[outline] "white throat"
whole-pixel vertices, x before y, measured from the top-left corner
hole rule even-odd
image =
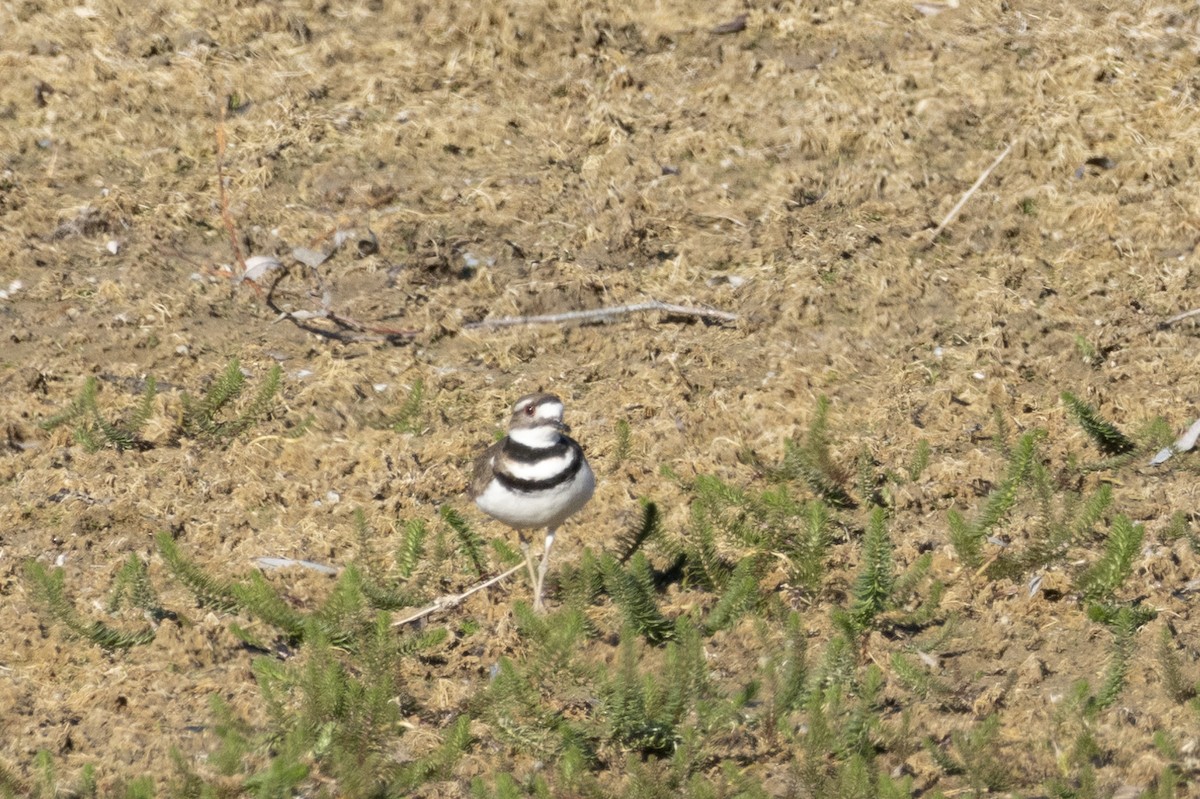
[[[518,444],[535,449],[547,449],[556,445],[559,441],[560,433],[556,427],[551,425],[540,425],[535,427],[525,428],[515,428],[509,431],[508,436]]]

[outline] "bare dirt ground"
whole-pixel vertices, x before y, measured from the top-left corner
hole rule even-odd
[[[774,462],[828,396],[837,454],[849,467],[864,446],[885,469],[902,470],[923,437],[933,446],[926,476],[895,496],[890,525],[901,564],[928,550],[964,643],[938,667],[964,701],[911,709],[916,726],[936,738],[1000,712],[1002,745],[1030,793],[1056,774],[1056,705],[1077,680],[1100,681],[1108,642],[1054,572],[1032,596],[1023,583],[984,580],[961,565],[947,539],[947,510],[973,511],[1006,467],[989,441],[997,412],[1016,432],[1041,427],[1055,463],[1090,451],[1058,400],[1069,389],[1129,431],[1160,415],[1178,432],[1196,418],[1195,380],[1200,354],[1190,321],[1160,331],[1158,322],[1195,304],[1200,134],[1200,18],[1190,4],[963,2],[959,8],[898,2],[697,5],[685,2],[213,3],[22,0],[0,8],[0,417],[0,764],[27,778],[38,750],[50,750],[64,775],[96,762],[108,783],[171,772],[170,749],[198,762],[214,747],[209,696],[219,694],[251,719],[263,713],[246,646],[165,577],[152,537],[164,529],[209,569],[241,576],[264,554],[344,565],[357,546],[351,512],[362,507],[384,550],[395,545],[394,524],[451,503],[491,537],[505,532],[476,513],[463,494],[470,462],[521,394],[544,387],[567,399],[568,419],[602,477],[595,500],[564,532],[558,563],[610,547],[648,497],[662,504],[668,529],[688,526],[687,494],[660,467],[747,484],[757,476],[740,451]],[[1160,469],[1135,464],[1114,478],[1115,506],[1148,529],[1127,594],[1160,611],[1144,630],[1121,702],[1098,718],[1099,782],[1109,790],[1146,788],[1170,761],[1153,736],[1162,730],[1185,755],[1197,746],[1196,713],[1167,697],[1150,650],[1167,624],[1191,667],[1200,627],[1190,588],[1198,558],[1187,542],[1162,536],[1173,513],[1195,508],[1195,456],[1181,455]],[[329,246],[331,230],[373,231],[379,248],[347,245],[318,268],[331,308],[372,328],[411,331],[406,337],[332,336],[329,320],[283,321],[249,285],[234,286],[221,266],[234,263],[217,191],[217,133],[223,105],[228,206],[246,256]],[[70,638],[33,603],[24,563],[60,564],[80,610],[102,617],[109,585],[130,552],[145,556],[167,603],[187,620],[163,622],[153,643],[110,654]],[[285,380],[273,417],[224,447],[171,438],[183,391],[199,392],[235,356],[256,384],[278,362]],[[517,581],[459,608],[487,631],[474,661],[449,651],[416,692],[426,711],[411,737],[437,739],[431,720],[478,688],[480,664],[514,644],[507,607],[528,589]],[[89,375],[100,377],[100,406],[118,413],[135,405],[140,378],[157,377],[161,391],[144,450],[85,452],[66,426],[46,432],[38,424],[71,403]],[[728,326],[654,313],[602,324],[464,330],[478,320],[649,301],[716,306],[740,317]],[[280,310],[318,310],[322,298],[303,268],[288,266],[272,300]],[[328,591],[326,579],[295,569],[271,575],[299,606]],[[1013,148],[931,248],[930,231],[1009,143]],[[419,381],[426,392],[420,431],[400,434],[387,425]],[[923,790],[953,788],[920,755],[905,766]],[[719,655],[727,672],[756,659],[735,637]],[[477,750],[456,779],[506,767]],[[825,611],[811,617],[814,652],[831,633]],[[616,464],[619,421],[631,425],[630,456]],[[712,32],[744,13],[744,29]],[[302,437],[287,432],[311,415]]]

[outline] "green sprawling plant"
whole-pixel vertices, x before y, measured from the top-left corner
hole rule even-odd
[[[890,487],[920,478],[932,455],[927,441],[889,466],[882,451],[861,448],[850,475],[833,468],[826,402],[779,468],[761,467],[743,484],[709,474],[677,481],[691,503],[682,524],[647,500],[626,529],[600,551],[587,547],[555,569],[550,613],[541,615],[519,600],[501,625],[472,612],[481,597],[507,604],[504,587],[411,626],[394,627],[391,611],[414,608],[521,558],[509,540],[484,538],[446,504],[439,522],[395,520],[386,535],[376,535],[362,510],[354,513],[350,558],[319,600],[303,606],[289,597],[284,581],[254,573],[231,577],[198,565],[165,533],[158,546],[167,570],[205,606],[230,615],[229,629],[266,655],[284,648],[289,657],[259,656],[252,665],[266,711],[265,722],[251,722],[218,700],[212,706],[217,746],[197,766],[179,754],[169,795],[283,797],[299,795],[400,796],[466,792],[463,756],[487,758],[489,772],[470,762],[470,795],[480,797],[762,797],[786,794],[834,799],[907,799],[931,793],[986,795],[1029,790],[1074,799],[1103,796],[1104,714],[1117,705],[1137,661],[1137,634],[1153,613],[1122,599],[1144,536],[1141,527],[1113,510],[1113,489],[1070,464],[1056,473],[1042,453],[1041,432],[999,436],[1007,461],[1002,478],[970,518],[951,513],[954,544],[970,571],[943,567],[924,534],[899,526],[910,495]],[[1034,741],[1059,767],[1036,772],[1011,755],[1009,720],[998,713],[965,730],[944,722],[975,709],[981,678],[953,665],[974,620],[941,607],[945,579],[1012,578],[1050,566],[1073,576],[1074,591],[1112,643],[1106,667],[1094,690],[1081,679],[1050,740]],[[118,571],[109,606],[151,614],[163,611],[142,559],[134,556]],[[1157,653],[1165,691],[1174,701],[1197,705],[1196,685],[1167,630]],[[1156,742],[1167,763],[1152,795],[1174,790],[1186,767],[1166,737]],[[469,691],[436,697],[428,677],[469,682]],[[908,777],[914,756],[942,771],[932,779]],[[1083,569],[1067,558],[1100,541],[1103,551]],[[1182,516],[1163,533],[1169,539],[1189,537]],[[1010,668],[996,689],[1011,691],[1019,676]],[[470,652],[465,667],[447,652]]]
[[[396,634],[388,614],[380,613],[356,630],[347,650],[334,646],[315,624],[305,637],[304,650],[284,663],[272,657],[258,657],[252,665],[267,711],[267,727],[258,730],[236,715],[219,697],[214,697],[213,708],[219,745],[207,761],[229,786],[231,778],[240,778],[244,794],[256,796],[288,796],[310,792],[315,786],[336,782],[340,796],[357,797],[406,794],[430,779],[444,778],[472,741],[465,715],[448,725],[440,746],[412,760],[396,758],[396,741],[404,734],[403,715],[412,708],[396,664],[436,645],[446,637],[443,629],[410,635]],[[211,787],[186,762],[176,761],[183,781],[205,796]]]
[[[1161,679],[1168,696],[1176,703],[1194,702],[1200,690],[1200,682],[1185,675],[1183,660],[1178,652],[1175,636],[1169,625],[1163,625],[1156,651]]]
[[[616,441],[614,449],[613,458],[614,466],[618,467],[625,462],[629,458],[632,447],[632,435],[631,426],[627,420],[623,419],[618,419],[614,425],[614,429]]]
[[[418,519],[408,520],[404,527],[401,542],[396,554],[396,562],[400,578],[409,579],[415,571],[424,553],[427,530],[425,523]]]
[[[763,602],[760,579],[764,571],[765,557],[760,554],[753,554],[741,559],[735,567],[715,604],[705,617],[704,624],[706,631],[713,632],[730,627],[740,618],[758,610]]]
[[[417,378],[412,384],[405,400],[390,421],[391,428],[397,433],[420,433],[424,429],[423,410],[425,395],[425,385],[423,379]]]
[[[1159,535],[1160,539],[1168,545],[1180,539],[1185,539],[1194,553],[1200,553],[1200,537],[1193,532],[1189,521],[1189,514],[1183,511],[1176,511],[1171,515],[1168,525]]]
[[[126,799],[152,799],[157,795],[153,781],[150,777],[136,777],[126,782],[108,786],[102,794],[95,764],[85,764],[73,782],[68,784],[60,778],[52,754],[43,748],[37,752],[34,758],[34,774],[32,780],[20,780],[0,766],[0,796],[27,799],[54,799],[58,797],[76,797],[80,799],[103,796],[122,797]]]
[[[796,537],[789,570],[789,577],[798,586],[813,596],[819,591],[825,572],[825,561],[827,557],[831,539],[830,529],[831,519],[828,507],[821,501],[815,500],[808,503]]]
[[[156,621],[160,621],[170,614],[161,607],[157,593],[149,579],[147,564],[135,553],[131,553],[122,567],[118,572],[111,588],[106,609],[111,615],[119,612],[125,603],[145,613]]]
[[[853,507],[856,503],[845,487],[847,475],[835,462],[831,452],[829,436],[829,415],[830,403],[827,397],[820,397],[806,434],[799,442],[788,439],[784,440],[784,456],[782,462],[771,474],[778,480],[801,480],[819,497],[834,507],[843,508]]]
[[[892,599],[895,580],[891,541],[888,536],[886,524],[886,513],[883,508],[876,507],[872,512],[863,542],[861,570],[853,588],[853,602],[849,617],[857,629],[866,629],[878,614],[887,608]]]
[[[760,492],[739,489],[714,476],[699,475],[692,484],[691,525],[682,535],[664,537],[664,548],[677,557],[688,584],[724,595],[736,573],[739,584],[735,591],[744,589],[760,574],[767,554],[782,555],[787,563],[790,582],[811,594],[818,593],[829,553],[831,518],[830,507],[819,498],[800,503],[792,495],[788,486],[781,484]],[[726,553],[740,552],[748,554],[735,564]]]
[[[990,579],[1018,579],[1026,573],[1042,569],[1062,560],[1072,547],[1094,539],[1098,527],[1113,504],[1112,486],[1103,482],[1086,495],[1056,482],[1042,459],[1037,445],[1044,433],[1035,429],[1023,435],[1011,449],[1005,477],[989,494],[976,518],[968,523],[958,511],[951,510],[948,515],[951,541],[964,564],[974,569],[983,565],[983,543],[1012,515],[1024,513],[1024,536],[1005,545],[988,560],[984,570]],[[1122,515],[1117,515],[1106,539],[1103,557],[1076,577],[1076,588],[1089,603],[1107,603],[1129,574],[1143,538],[1144,528]]]
[[[282,384],[282,368],[277,364],[273,365],[252,399],[237,414],[231,411],[233,405],[246,388],[246,378],[237,359],[233,358],[200,398],[195,398],[185,392],[182,396],[183,410],[180,426],[182,434],[188,437],[216,441],[227,441],[237,436],[257,423],[270,412]]]
[[[1144,536],[1144,526],[1134,524],[1127,516],[1118,515],[1114,520],[1101,558],[1076,578],[1076,586],[1086,600],[1093,602],[1107,602],[1131,574],[1134,558],[1139,554]]]
[[[15,799],[19,797],[36,795],[31,785],[17,775],[12,769],[0,761],[0,797],[7,799]],[[52,796],[57,795],[58,790],[56,785],[51,785],[48,794]],[[44,752],[47,758],[50,754],[44,750],[39,750],[37,757],[42,757]]]
[[[1090,341],[1081,335],[1077,334],[1073,337],[1077,353],[1082,361],[1093,369],[1097,369],[1104,364],[1105,355]]]
[[[1024,433],[1012,450],[1005,478],[991,491],[982,510],[974,520],[969,522],[956,510],[949,511],[950,540],[963,563],[970,568],[977,568],[983,562],[983,542],[1014,507],[1020,490],[1037,464],[1037,442],[1042,434],[1037,430]]]
[[[962,775],[977,796],[1010,789],[1017,781],[1011,758],[1005,756],[1004,750],[999,746],[1000,716],[993,713],[969,731],[951,733],[949,747],[943,747],[931,741],[926,740],[926,751],[945,773],[953,775]]]
[[[661,538],[662,534],[661,516],[657,505],[650,501],[642,501],[642,515],[640,523],[630,528],[618,538],[616,544],[618,553],[617,560],[622,565],[626,564],[634,554],[641,550],[647,543]]]
[[[1008,452],[1007,474],[990,492],[977,516],[969,522],[956,509],[948,512],[950,540],[963,563],[975,570],[984,562],[984,543],[988,537],[996,535],[1005,521],[1018,512],[1025,513],[1025,535],[1003,547],[989,559],[985,572],[991,579],[1018,579],[1027,572],[1036,571],[1061,559],[1071,547],[1088,540],[1112,504],[1112,488],[1104,483],[1086,495],[1062,487],[1053,479],[1039,452],[1038,441],[1044,437],[1044,432],[1031,431],[1024,434]]]
[[[718,478],[702,475],[696,478],[693,490],[694,498],[691,508],[691,527],[676,546],[685,565],[684,570],[688,582],[699,588],[714,591],[722,589],[734,567],[718,551],[718,528],[728,536],[737,536],[730,525],[741,525],[745,518],[738,511],[729,512],[730,507],[736,508],[744,504],[744,495]]]
[[[668,698],[667,681],[649,676],[645,678],[639,673],[635,630],[623,636],[619,656],[619,665],[607,686],[604,698],[604,715],[609,726],[609,738],[622,745],[632,747],[645,753],[664,753],[678,743],[676,727],[680,710],[679,698],[690,694],[689,686],[685,684],[673,686],[675,703]]]
[[[50,430],[66,424],[74,424],[73,437],[89,452],[95,452],[109,445],[120,451],[148,446],[141,437],[141,433],[154,411],[157,392],[157,383],[153,377],[147,378],[140,398],[134,408],[115,420],[109,420],[100,410],[97,402],[98,384],[97,377],[87,378],[79,394],[67,408],[43,421],[40,427]]]
[[[1092,540],[1096,528],[1110,508],[1113,500],[1112,490],[1110,484],[1102,484],[1087,496],[1082,496],[1073,491],[1054,489],[1046,470],[1038,468],[1029,474],[1030,487],[1035,497],[1037,511],[1028,523],[1028,538],[1022,546],[1015,541],[1008,547],[997,554],[987,568],[986,573],[992,579],[1019,579],[1022,575],[1045,567],[1062,559],[1072,546]]]
[[[575,720],[555,711],[554,707],[545,701],[543,685],[561,689],[560,678],[588,681],[588,675],[579,673],[580,665],[571,662],[578,649],[567,652],[563,671],[549,671],[548,664],[561,658],[533,637],[534,648],[529,658],[520,663],[509,657],[502,657],[494,667],[488,686],[471,705],[471,714],[485,722],[495,741],[516,751],[545,760],[557,758],[590,764],[594,761],[597,735],[592,725]],[[580,641],[585,632],[581,617],[570,613],[553,649],[568,641]]]
[[[927,439],[922,438],[918,442],[915,450],[907,468],[907,477],[912,482],[918,481],[928,466],[930,461],[932,450],[930,443]]]
[[[396,553],[396,563],[402,573],[400,580],[377,575],[369,544],[374,537],[368,529],[364,514],[360,510],[354,514],[355,531],[360,543],[359,562],[352,563],[343,569],[324,603],[310,613],[300,612],[259,572],[253,572],[244,580],[232,580],[215,576],[184,555],[170,534],[161,532],[156,538],[158,549],[170,573],[193,594],[200,605],[223,612],[245,614],[295,645],[315,631],[338,646],[348,647],[364,627],[368,625],[376,612],[420,605],[425,601],[422,593],[406,583],[421,556],[420,547],[410,543]],[[248,643],[265,649],[270,648],[256,634],[233,622],[229,629]],[[411,521],[407,527],[412,537],[424,539],[424,523]]]
[[[765,729],[771,737],[784,732],[780,727],[786,717],[801,707],[807,694],[809,676],[808,645],[801,615],[793,611],[788,613],[784,623],[782,644],[771,647],[764,663],[764,683],[769,694]]]
[[[355,568],[362,592],[371,608],[377,610],[395,610],[423,605],[427,600],[413,576],[425,554],[426,525],[422,519],[412,519],[402,523],[397,521],[393,527],[398,530],[403,527],[400,546],[393,554],[393,563],[387,564],[386,559],[376,555],[375,544],[379,537],[371,528],[362,509],[357,507],[353,514],[355,536],[358,542],[357,556],[350,565]]]
[[[230,612],[238,607],[239,602],[234,590],[234,582],[210,575],[182,553],[171,534],[163,531],[157,535],[155,539],[158,550],[168,569],[179,582],[192,593],[202,607],[210,608],[217,611]]]
[[[474,530],[467,520],[447,503],[440,507],[439,512],[442,518],[454,533],[459,545],[459,551],[471,566],[475,577],[482,577],[487,571],[487,563],[485,551],[485,542]]]
[[[66,594],[64,572],[60,566],[49,570],[36,561],[27,561],[25,571],[34,597],[54,620],[65,627],[73,634],[105,649],[123,649],[148,643],[155,638],[156,630],[152,627],[144,627],[138,630],[128,631],[115,628],[99,620],[85,621]]]
[[[1113,636],[1109,660],[1100,689],[1092,701],[1098,709],[1112,707],[1125,687],[1127,674],[1137,651],[1135,641],[1136,631],[1158,615],[1153,610],[1126,605],[1111,607],[1093,605],[1089,610],[1090,617],[1108,627]]]
[[[289,642],[300,654],[283,663],[272,657],[258,657],[253,666],[268,711],[269,725],[256,730],[219,703],[214,707],[220,744],[211,761],[226,778],[241,776],[245,793],[258,796],[288,796],[334,780],[341,796],[406,795],[430,780],[447,779],[458,759],[471,744],[470,717],[463,715],[446,727],[439,746],[409,759],[396,757],[396,742],[404,733],[403,718],[412,708],[398,664],[444,641],[448,632],[440,626],[409,634],[392,627],[392,615],[379,605],[390,605],[396,592],[413,591],[406,581],[420,564],[424,524],[409,523],[405,542],[396,554],[396,568],[407,573],[401,582],[377,575],[365,513],[357,512],[353,523],[359,540],[359,562],[344,567],[325,599],[312,611],[300,611],[257,571],[238,581],[215,578],[184,555],[168,534],[159,535],[159,548],[171,572],[204,604],[251,617],[254,623]],[[180,763],[181,779],[202,792],[207,784],[189,765]],[[273,649],[253,632],[230,623],[231,632],[266,651]]]
[[[1063,392],[1061,398],[1069,413],[1103,453],[1110,456],[1120,455],[1132,452],[1137,448],[1135,443],[1110,422],[1102,417],[1094,407],[1084,402],[1069,392]]]
[[[182,396],[183,412],[176,434],[214,441],[229,440],[260,421],[270,410],[282,383],[282,369],[277,365],[273,366],[252,400],[236,414],[230,414],[230,408],[245,389],[245,378],[236,358],[232,360],[200,399],[194,399],[185,392]],[[142,432],[155,410],[158,385],[153,377],[147,377],[139,400],[134,407],[115,419],[108,418],[100,409],[97,399],[99,384],[95,377],[89,377],[78,395],[67,408],[43,421],[41,427],[48,430],[72,423],[74,437],[89,453],[110,446],[120,450],[150,448],[150,444],[142,438]],[[301,434],[312,417],[294,428],[293,434]]]
[[[885,675],[877,666],[871,665],[860,671],[840,639],[832,641],[815,685],[806,698],[804,712],[809,730],[800,743],[798,781],[805,794],[815,796],[846,797],[858,795],[869,796],[885,777],[880,774],[875,761],[879,753],[877,744],[882,730],[880,714]],[[893,786],[886,779],[884,785],[890,790]]]
[[[643,553],[635,553],[628,566],[622,566],[609,554],[602,555],[600,561],[604,587],[622,613],[627,628],[645,637],[649,641],[656,643],[669,639],[673,633],[674,625],[660,610],[656,597],[655,578],[648,560]]]

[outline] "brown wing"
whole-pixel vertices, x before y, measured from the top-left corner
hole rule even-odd
[[[468,494],[473,500],[481,495],[485,490],[492,478],[495,461],[503,448],[504,440],[503,439],[488,447],[474,462],[472,479],[468,487]]]

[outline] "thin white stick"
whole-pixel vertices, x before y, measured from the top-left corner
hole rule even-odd
[[[1196,315],[1200,315],[1200,308],[1199,308],[1177,314],[1165,320],[1159,324],[1159,329],[1164,328],[1178,322]]]
[[[657,300],[636,304],[535,316],[504,317],[465,324],[463,329],[493,329],[511,326],[541,324],[559,324],[567,322],[602,320],[618,316],[642,312],[657,311],[679,315],[699,317],[724,322],[735,322],[739,317],[732,313],[711,309],[665,303]]]
[[[987,169],[982,172],[976,181],[965,193],[931,234],[929,244],[932,245],[947,226],[955,218],[971,197],[980,187],[989,176],[1003,161],[1010,153],[1015,143],[1011,141]]]
[[[431,605],[400,621],[394,622],[392,626],[402,626],[418,620],[435,612],[445,609],[452,608],[468,597],[477,592],[485,589],[505,579],[520,569],[527,568],[524,562],[511,568],[507,571],[473,587],[462,593],[443,596],[434,601]]]

